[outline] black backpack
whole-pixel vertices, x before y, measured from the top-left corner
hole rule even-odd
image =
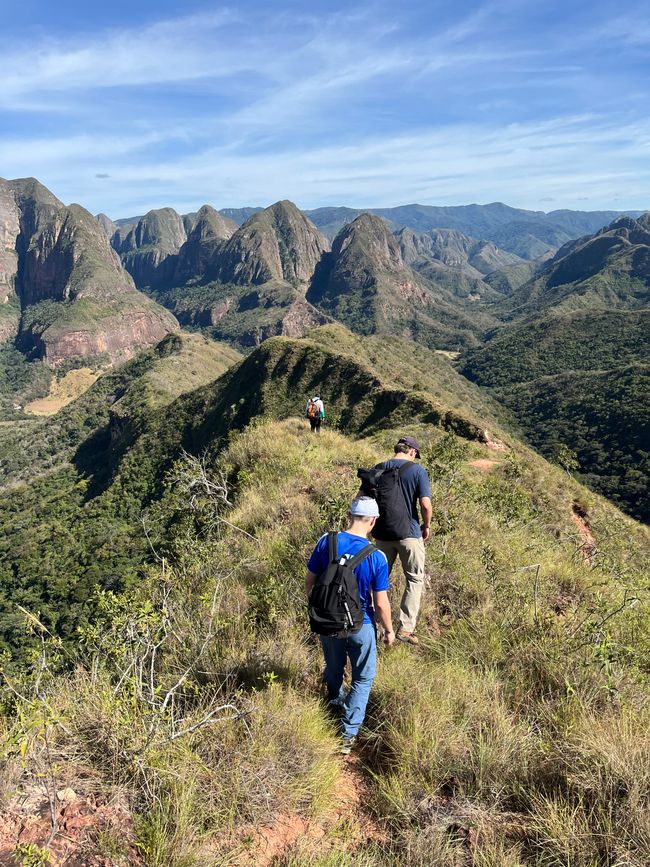
[[[401,475],[408,467],[412,466],[412,462],[405,462],[398,468],[387,468],[381,465],[372,469],[359,469],[357,474],[361,481],[361,490],[367,496],[374,497],[377,501],[379,509],[379,515],[372,532],[374,537],[379,540],[397,540],[406,538],[410,536],[412,514],[401,484]]]
[[[364,621],[364,612],[361,605],[357,580],[354,569],[377,548],[371,542],[350,558],[349,555],[338,556],[338,534],[332,531],[328,536],[328,566],[317,578],[309,596],[309,617],[312,632],[322,635],[343,638],[360,630]]]

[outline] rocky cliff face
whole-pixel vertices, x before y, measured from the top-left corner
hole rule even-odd
[[[14,181],[0,180],[0,227],[2,242],[0,249],[0,301],[14,309],[19,320],[18,345],[26,351],[37,354],[54,366],[77,356],[101,355],[110,360],[126,357],[141,347],[153,345],[177,326],[174,317],[137,291],[130,276],[125,272],[100,222],[79,205],[65,206],[34,178]],[[5,326],[5,336],[13,336]]]
[[[495,270],[506,267],[521,261],[518,256],[499,249],[491,241],[483,241],[464,235],[456,230],[444,229],[434,229],[424,233],[419,233],[407,228],[396,234],[404,261],[414,268],[433,260],[453,268],[464,271],[471,276],[478,278]]]
[[[187,239],[180,249],[178,254],[174,272],[174,282],[182,283],[193,277],[202,277],[215,268],[216,259],[223,245],[234,233],[238,228],[237,224],[223,216],[209,205],[204,205],[199,210],[188,233]],[[185,216],[186,225],[189,224]]]
[[[216,276],[221,282],[239,284],[260,284],[276,279],[296,285],[306,286],[323,254],[330,248],[326,239],[306,217],[291,202],[282,201],[252,216],[221,248],[216,265]]]
[[[118,228],[116,224],[104,213],[100,213],[96,215],[96,219],[105,232],[109,240],[113,236]]]
[[[367,297],[387,286],[397,298],[425,301],[425,290],[404,260],[397,240],[383,220],[370,214],[363,214],[351,223],[345,226],[334,240],[331,253],[323,262],[310,290],[309,299],[327,305],[341,296],[361,293]]]
[[[20,213],[12,189],[6,181],[0,179],[0,343],[4,342],[16,334],[19,322],[19,309],[15,292],[18,266],[18,257],[16,249],[16,240],[20,231]]]
[[[470,316],[460,308],[453,293],[412,269],[405,261],[397,238],[383,219],[369,214],[362,214],[342,229],[333,242],[331,253],[325,255],[317,269],[306,297],[315,306],[333,316],[352,330],[365,334],[379,333],[397,335],[412,338],[435,348],[456,348],[461,345],[475,345],[477,333],[486,325],[482,314]]]
[[[172,207],[149,211],[124,237],[122,232],[113,236],[113,245],[120,255],[123,265],[132,276],[138,287],[156,286],[169,281],[173,275],[176,264],[176,256],[187,239],[187,230],[183,219]]]

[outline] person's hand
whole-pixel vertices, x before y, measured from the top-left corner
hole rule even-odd
[[[430,535],[430,527],[431,526],[422,524],[421,527],[422,537],[425,542],[429,539]]]
[[[395,639],[395,634],[392,630],[384,633],[384,637],[383,639],[385,646],[389,647],[394,643]]]

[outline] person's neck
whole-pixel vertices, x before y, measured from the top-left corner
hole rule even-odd
[[[413,462],[415,458],[407,454],[403,453],[398,453],[394,454],[393,459],[401,460],[405,460]]]
[[[352,521],[346,532],[353,535],[366,539],[368,538],[369,530],[368,525],[356,521]]]

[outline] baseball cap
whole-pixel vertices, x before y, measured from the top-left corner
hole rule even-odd
[[[418,442],[414,437],[408,436],[402,436],[398,441],[399,444],[406,444],[410,448],[416,449],[416,456],[419,460],[420,456],[420,446]]]
[[[379,512],[378,505],[375,499],[371,497],[362,496],[354,499],[351,504],[349,511],[353,516],[362,517],[379,517]]]

